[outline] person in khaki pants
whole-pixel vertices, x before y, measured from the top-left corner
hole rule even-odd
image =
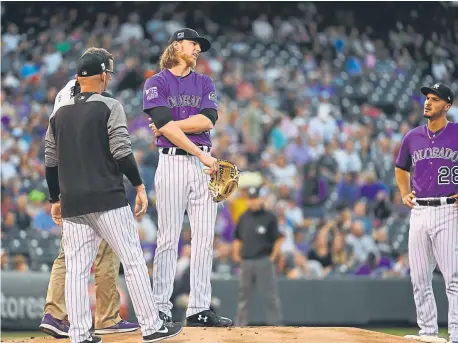
[[[95,324],[95,334],[99,335],[134,331],[140,328],[138,324],[125,321],[120,317],[120,296],[117,288],[120,264],[118,258],[106,241],[102,240],[94,263],[95,267],[96,299]],[[40,330],[56,338],[67,338],[69,329],[65,304],[65,277],[66,273],[64,248],[61,241],[60,253],[54,262],[51,273],[43,316],[40,326]],[[53,112],[57,111],[60,107],[74,96],[80,92],[80,87],[76,80],[71,80],[56,96]],[[95,52],[104,58],[108,74],[114,74],[114,64],[113,57],[107,50],[100,48],[89,48],[83,55],[88,52]],[[112,97],[109,93],[103,91],[102,96]],[[111,80],[111,76],[107,78],[107,85]]]
[[[137,330],[139,326],[138,324],[125,321],[120,317],[120,296],[117,288],[120,264],[118,257],[104,239],[100,245],[98,253],[94,263],[95,269],[95,287],[96,295],[95,326],[95,334],[103,335],[104,334],[128,332]],[[65,254],[61,242],[60,253],[54,262],[50,277],[43,318],[40,326],[40,330],[56,338],[68,338],[69,324],[66,311],[64,294],[65,290],[65,277],[66,273],[65,262]]]

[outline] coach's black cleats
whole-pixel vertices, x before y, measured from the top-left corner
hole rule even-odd
[[[87,339],[82,342],[79,343],[102,343],[102,339],[101,338],[97,336],[91,335],[91,337]]]
[[[187,317],[187,326],[190,327],[228,327],[232,326],[232,320],[228,318],[216,315],[215,313],[209,310],[205,310],[201,312],[191,316]]]
[[[158,341],[167,339],[178,335],[183,330],[183,326],[182,323],[178,322],[174,323],[168,323],[164,321],[163,325],[162,326],[159,330],[152,334],[147,336],[143,336],[143,343],[157,342]]]
[[[172,317],[168,316],[168,315],[161,311],[159,311],[159,318],[166,323],[173,323],[172,321]]]

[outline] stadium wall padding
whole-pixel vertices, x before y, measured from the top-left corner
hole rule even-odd
[[[366,326],[382,324],[389,325],[416,325],[416,316],[411,284],[409,278],[389,279],[374,279],[362,277],[351,277],[320,280],[278,280],[284,323],[288,325],[303,326]],[[37,330],[42,318],[49,278],[49,273],[23,273],[5,271],[1,272],[1,330]],[[217,313],[235,319],[238,296],[238,279],[212,281],[213,296],[222,301]],[[446,325],[448,307],[444,281],[438,277],[432,282],[438,309],[439,325]],[[249,315],[250,325],[262,325],[264,321],[264,309],[255,289],[253,289]],[[119,285],[122,299],[122,312],[124,319],[137,321],[128,295],[124,278],[120,277]],[[92,276],[90,289],[92,305],[95,300]]]

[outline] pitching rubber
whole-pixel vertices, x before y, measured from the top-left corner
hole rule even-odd
[[[420,342],[435,343],[448,343],[448,341],[444,338],[437,337],[433,336],[429,336],[421,335],[423,336],[413,335],[407,335],[403,337],[405,338],[415,340]]]

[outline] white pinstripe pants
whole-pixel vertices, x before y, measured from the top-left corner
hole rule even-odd
[[[211,299],[211,285],[210,281],[212,268],[214,232],[217,210],[217,204],[213,202],[208,188],[209,176],[202,171],[203,165],[195,156],[169,155],[160,154],[159,163],[155,178],[155,186],[157,198],[158,223],[157,246],[154,262],[153,283],[154,298],[159,310],[171,315],[172,304],[170,298],[173,292],[173,287],[177,264],[178,242],[182,229],[185,209],[188,214],[191,226],[191,230],[190,295],[186,316],[190,316],[210,308]]]
[[[458,211],[455,204],[434,207],[424,206],[416,206],[411,213],[409,237],[409,262],[411,270],[411,278],[417,315],[417,322],[420,329],[419,334],[434,336],[438,335],[437,309],[432,287],[432,274],[437,264],[445,280],[447,297],[449,305],[448,322],[450,338],[454,341],[458,341]]]
[[[141,326],[143,336],[150,335],[160,329],[162,322],[159,318],[154,302],[150,280],[140,244],[136,222],[130,207],[126,206],[118,209],[63,219],[63,242],[66,258],[65,301],[70,323],[69,335],[71,343],[81,342],[89,338],[92,321],[88,291],[88,285],[90,270],[96,256],[101,240],[105,239],[115,252],[123,265],[126,282],[136,315]]]

